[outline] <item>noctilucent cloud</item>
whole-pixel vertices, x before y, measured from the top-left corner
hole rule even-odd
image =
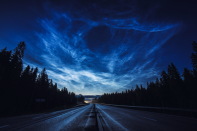
[[[43,1],[18,1],[0,2],[0,49],[6,47],[10,50],[14,49],[20,41],[25,41],[26,47],[25,56],[23,60],[25,68],[28,64],[31,67],[38,67],[39,72],[45,67],[50,79],[57,83],[60,89],[64,87],[77,94],[90,95],[100,95],[104,93],[118,92],[126,90],[141,84],[146,87],[147,82],[155,81],[156,77],[160,78],[160,74],[164,70],[166,71],[169,64],[173,62],[182,75],[184,66],[192,70],[190,57],[192,50],[192,42],[197,40],[197,27],[196,4],[190,2],[186,3],[182,2],[174,3],[171,1],[159,1],[155,0],[145,1],[140,0],[127,2],[122,0],[118,1],[110,1],[106,2],[101,0],[97,2],[89,1],[80,1],[73,0],[69,2],[64,2],[58,1],[54,2],[45,0]]]

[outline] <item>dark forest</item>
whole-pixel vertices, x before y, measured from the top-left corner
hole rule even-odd
[[[0,117],[19,115],[27,113],[35,113],[45,111],[48,109],[53,109],[54,107],[75,105],[77,101],[84,101],[84,96],[77,98],[73,92],[68,92],[67,88],[62,88],[61,90],[57,88],[57,83],[53,84],[52,79],[49,79],[45,68],[38,75],[38,68],[31,68],[29,65],[23,69],[23,61],[24,53],[26,46],[24,42],[20,42],[16,48],[12,51],[7,51],[7,48],[2,49],[0,53],[0,91],[0,95],[1,111],[4,112]],[[113,93],[106,93],[99,98],[99,101],[108,104],[139,106],[165,107],[197,109],[197,87],[197,43],[193,41],[193,49],[194,51],[191,55],[193,70],[185,68],[183,73],[181,76],[174,64],[168,65],[167,72],[163,71],[159,80],[157,77],[155,82],[147,82],[147,88],[142,87],[142,85],[138,86],[134,89],[123,91],[120,93],[117,92]]]
[[[193,70],[188,70],[190,69],[185,68],[183,73],[181,76],[174,64],[172,63],[168,66],[167,73],[166,71],[162,71],[160,80],[157,77],[155,82],[147,82],[147,88],[142,87],[142,85],[138,86],[137,84],[135,89],[133,88],[130,90],[122,91],[122,93],[114,92],[116,93],[104,93],[99,99],[99,101],[104,103],[111,104],[123,105],[140,106],[164,107],[181,108],[197,109],[197,43],[194,41],[192,45],[193,47],[193,51],[191,55]]]
[[[77,98],[73,92],[68,92],[67,88],[62,88],[61,90],[57,88],[57,83],[53,83],[52,79],[49,79],[45,68],[38,75],[38,68],[31,68],[29,65],[23,69],[23,62],[22,60],[24,56],[24,52],[26,48],[25,42],[20,42],[16,48],[12,51],[7,51],[7,48],[2,49],[0,53],[0,94],[1,112],[4,112],[0,116],[1,117],[9,116],[20,115],[28,113],[36,113],[44,111],[48,109],[52,109],[56,107],[65,106],[69,106],[77,104]],[[79,101],[84,100],[82,95],[82,99],[80,96]]]

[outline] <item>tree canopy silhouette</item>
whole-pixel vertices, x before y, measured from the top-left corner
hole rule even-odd
[[[191,55],[193,70],[188,70],[190,69],[185,68],[183,73],[181,76],[174,64],[172,62],[168,67],[167,72],[163,71],[162,71],[160,80],[157,77],[155,82],[147,82],[147,88],[142,87],[140,84],[140,88],[137,84],[135,89],[133,88],[129,90],[127,90],[121,93],[113,93],[109,94],[104,93],[99,99],[99,101],[104,103],[111,104],[125,105],[142,106],[164,107],[183,108],[197,109],[197,77],[197,43],[193,42],[192,46],[194,51]]]
[[[38,112],[53,108],[59,106],[67,106],[76,104],[77,100],[74,92],[68,92],[67,88],[59,89],[57,87],[57,83],[53,83],[52,79],[49,79],[45,68],[38,75],[38,68],[32,68],[28,65],[23,71],[23,62],[24,52],[26,48],[25,42],[20,42],[17,46],[13,51],[7,51],[7,48],[2,49],[0,53],[0,94],[1,112],[0,117],[10,116],[17,115],[34,112]],[[45,100],[42,103],[38,100],[43,99]]]

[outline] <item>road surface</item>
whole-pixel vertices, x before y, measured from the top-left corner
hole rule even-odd
[[[115,107],[103,105],[96,105],[97,108],[101,115],[104,122],[104,127],[106,130],[119,131],[168,131],[197,131],[197,121],[196,119],[180,117],[181,116],[176,116],[158,113],[149,112],[130,109],[121,108],[119,107]]]
[[[169,115],[157,113],[122,108],[96,104],[95,109],[93,104],[83,106],[50,113],[35,114],[23,116],[14,117],[6,118],[0,118],[0,131],[98,131],[103,129],[105,131],[164,131],[197,131],[197,120],[195,119]]]
[[[94,130],[95,126],[94,113],[92,113],[93,111],[93,106],[91,103],[90,105],[78,107],[76,108],[68,109],[61,111],[54,112],[47,114],[40,114],[24,116],[5,118],[1,118],[0,121],[0,131],[79,131]]]

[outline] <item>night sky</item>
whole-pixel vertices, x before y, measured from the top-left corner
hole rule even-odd
[[[10,0],[6,2],[0,1],[0,49],[7,47],[9,51],[14,49],[20,41],[25,41],[26,45],[25,55],[23,60],[24,68],[28,65],[31,67],[38,67],[40,73],[44,66],[50,79],[57,83],[60,89],[65,86],[69,91],[73,91],[77,94],[90,95],[100,95],[104,93],[119,92],[136,86],[142,84],[145,88],[148,81],[155,81],[156,77],[160,78],[161,72],[166,69],[172,61],[182,75],[184,67],[192,69],[190,56],[192,52],[192,42],[197,40],[197,8],[196,3],[188,1],[182,1],[172,2],[172,0],[135,0],[130,2],[121,0],[119,1],[104,1],[100,0],[95,2],[91,1],[77,0],[73,0],[65,2],[43,1],[25,1],[21,2],[17,1],[12,2]]]

